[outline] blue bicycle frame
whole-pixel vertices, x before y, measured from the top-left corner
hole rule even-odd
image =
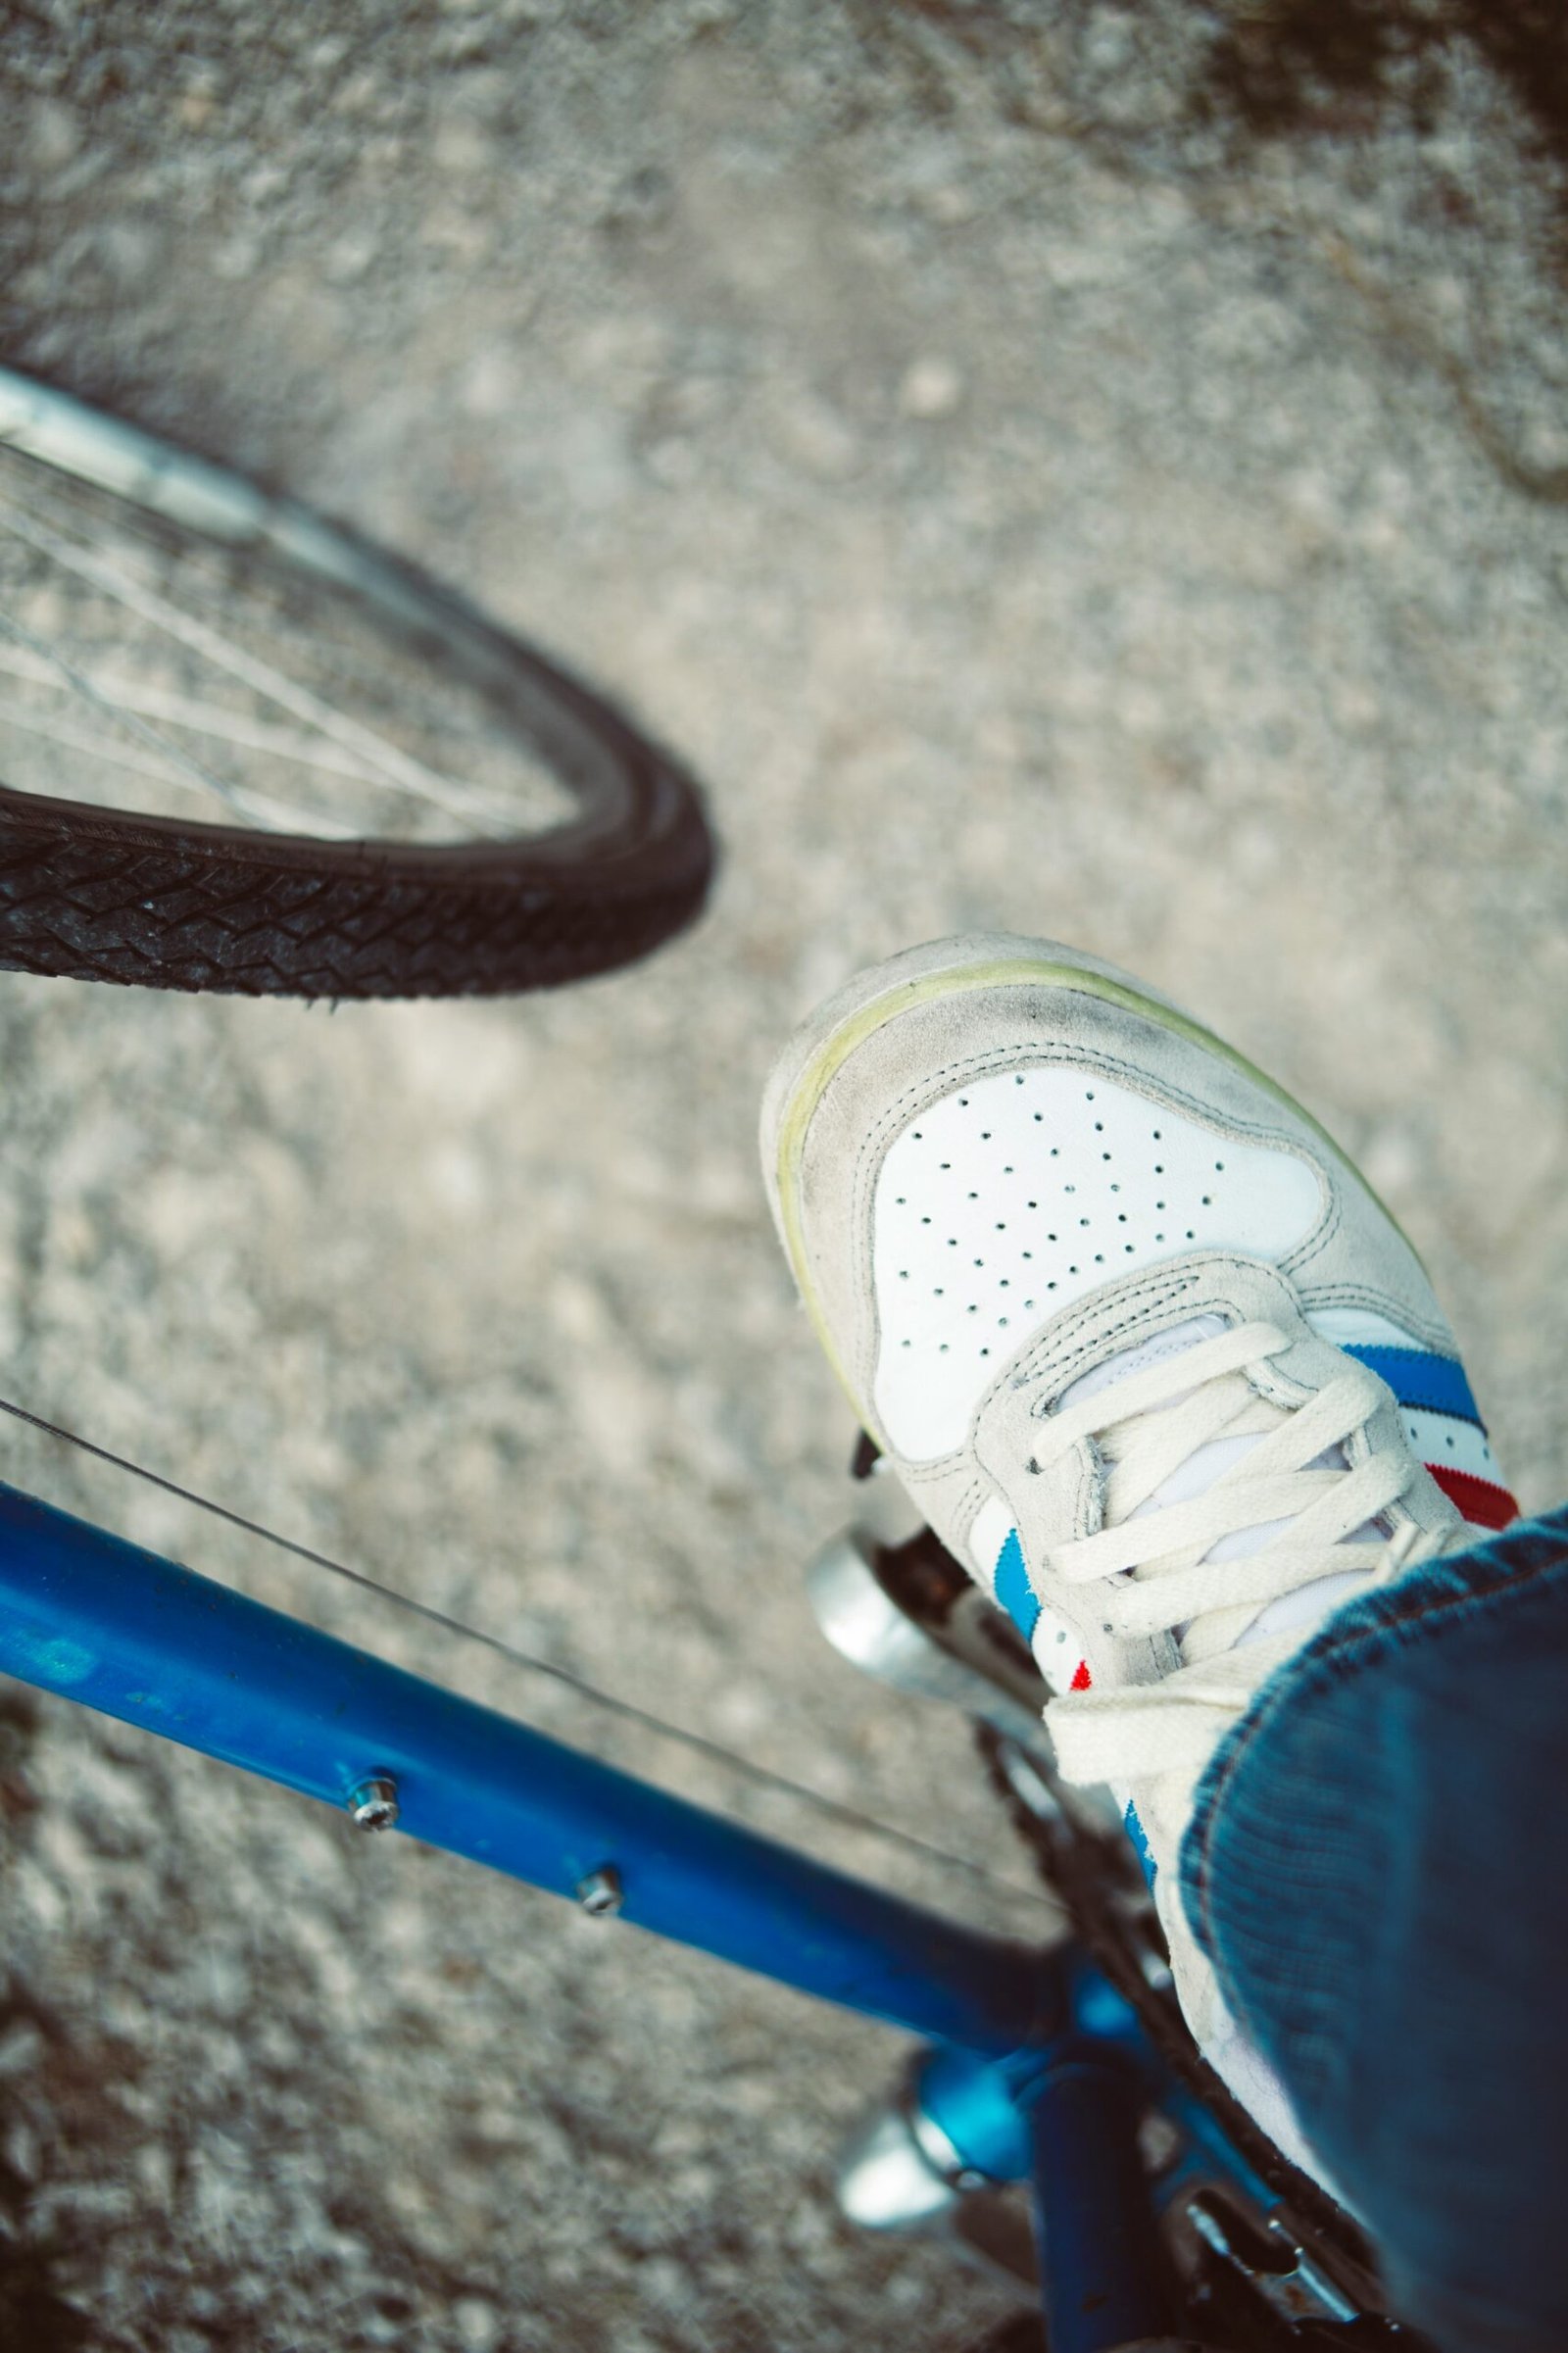
[[[951,1921],[747,1830],[24,1495],[0,1485],[0,1670],[333,1805],[395,1819],[417,1838],[920,2035],[936,2045],[920,2069],[920,2104],[967,2170],[993,2181],[1034,2177],[1048,2334],[1054,2353],[1100,2353],[1165,2333],[1171,2325],[1154,2221],[1135,2140],[1140,2113],[1160,2072],[1125,2004],[1069,1949],[1042,1950]],[[1266,2194],[1211,2127],[1208,2153],[1250,2195]]]

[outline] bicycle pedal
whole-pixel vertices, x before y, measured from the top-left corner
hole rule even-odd
[[[858,1523],[847,1527],[822,1547],[808,1569],[808,1592],[819,1628],[842,1656],[875,1679],[898,1690],[957,1707],[1048,1759],[1051,1750],[1041,1718],[1047,1690],[1019,1637],[927,1529],[898,1544],[886,1543],[870,1528]]]

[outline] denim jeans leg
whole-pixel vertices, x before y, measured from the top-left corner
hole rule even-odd
[[[1568,1505],[1350,1603],[1270,1681],[1210,1762],[1182,1854],[1183,1901],[1237,2018],[1288,2085],[1303,2132],[1380,2244],[1402,2312],[1455,2353],[1561,2353],[1568,2344]]]

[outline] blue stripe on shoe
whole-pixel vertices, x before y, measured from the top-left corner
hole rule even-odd
[[[1125,1808],[1123,1819],[1124,1827],[1132,1842],[1148,1887],[1152,1892],[1157,1875],[1157,1868],[1144,1827],[1133,1803],[1129,1801]]]
[[[997,1561],[994,1584],[997,1601],[1011,1619],[1026,1641],[1030,1640],[1041,1613],[1041,1605],[1030,1585],[1017,1531],[1009,1531]]]
[[[1388,1384],[1401,1407],[1447,1414],[1485,1428],[1461,1364],[1454,1360],[1423,1349],[1354,1345],[1343,1351],[1360,1361]]]

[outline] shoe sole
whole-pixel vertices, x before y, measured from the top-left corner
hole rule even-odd
[[[886,1023],[917,1005],[981,988],[1050,985],[1100,998],[1221,1057],[1305,1125],[1333,1158],[1371,1198],[1413,1253],[1413,1247],[1359,1169],[1317,1119],[1255,1064],[1169,1000],[1107,962],[1050,940],[1031,944],[1037,954],[1005,953],[1011,943],[999,935],[946,940],[906,952],[851,982],[822,1005],[775,1065],[763,1102],[764,1169],[778,1229],[814,1331],[858,1416],[866,1417],[829,1333],[805,1252],[800,1182],[807,1131],[826,1088],[855,1051]]]

